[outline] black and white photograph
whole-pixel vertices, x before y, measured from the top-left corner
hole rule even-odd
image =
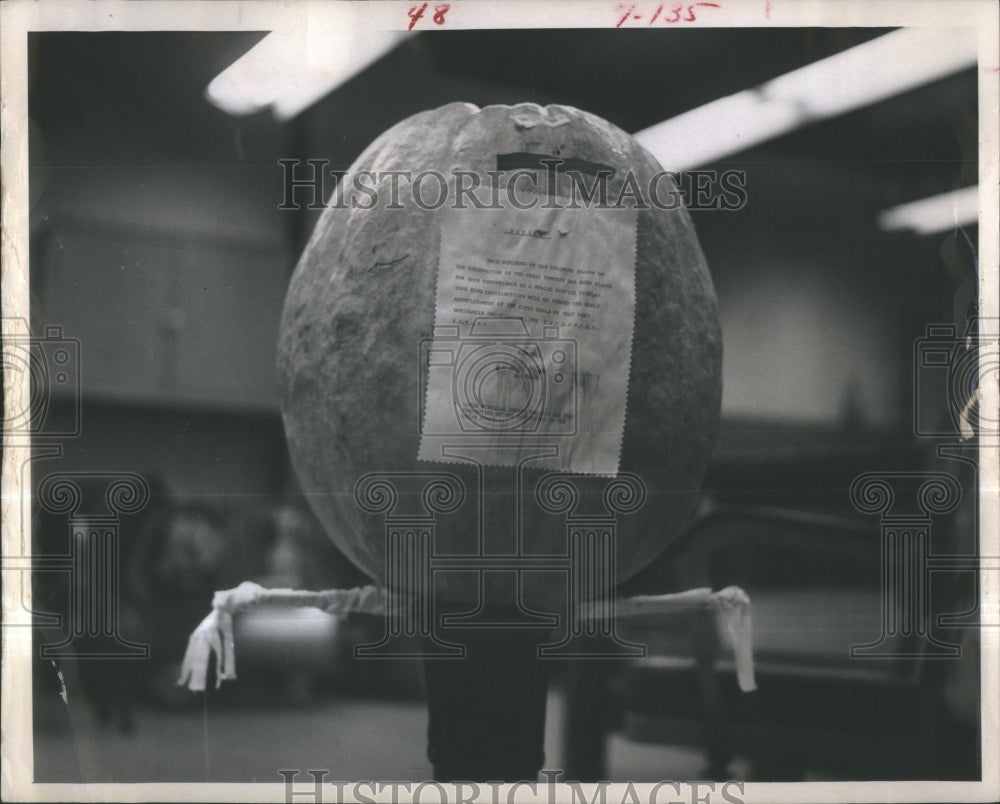
[[[650,1],[96,2],[2,1],[3,629],[2,795],[8,801],[551,802],[589,804],[799,801],[994,801],[1000,798],[1000,466],[998,249],[999,7],[990,0],[883,2]]]

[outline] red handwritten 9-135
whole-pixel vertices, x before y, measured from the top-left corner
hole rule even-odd
[[[704,9],[720,8],[719,4],[711,2],[660,4],[648,14],[639,13],[639,3],[629,4],[619,3],[615,6],[617,18],[616,27],[621,27],[627,23],[635,23],[648,20],[647,25],[651,26],[655,24],[676,24],[689,23],[697,21],[697,15]]]

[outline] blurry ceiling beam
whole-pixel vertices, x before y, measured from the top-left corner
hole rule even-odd
[[[879,214],[878,221],[880,228],[886,231],[912,230],[921,235],[927,235],[953,230],[959,227],[978,223],[978,186],[972,186],[893,207]]]
[[[270,108],[278,121],[287,121],[318,101],[391,50],[410,34],[404,32],[368,30],[347,25],[339,27],[325,26],[323,32],[304,26],[273,31],[209,83],[205,93],[209,102],[229,114],[239,116],[252,114]]]
[[[906,28],[892,32],[773,79],[765,84],[719,99],[636,133],[636,137],[667,169],[680,171],[702,166],[814,122],[869,105],[976,65],[977,55],[975,32],[972,28],[942,29]]]

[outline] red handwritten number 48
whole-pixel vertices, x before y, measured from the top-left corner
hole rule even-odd
[[[429,3],[425,2],[420,5],[415,5],[410,7],[407,12],[410,22],[407,30],[412,31],[416,24],[423,16],[428,7]],[[451,7],[449,3],[434,5],[434,12],[432,18],[433,22],[437,25],[443,25],[445,22],[445,15]]]

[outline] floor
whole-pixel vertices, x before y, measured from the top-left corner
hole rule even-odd
[[[57,726],[59,718],[55,711],[40,714],[35,735],[35,779],[39,782],[281,782],[280,769],[300,770],[303,780],[307,769],[326,769],[328,780],[418,780],[430,778],[431,768],[425,756],[426,711],[421,700],[335,698],[303,705],[265,708],[216,707],[209,702],[199,711],[156,711],[141,707],[136,713],[135,730],[130,736],[97,724],[89,711],[75,712],[73,729],[86,735],[81,741]],[[614,736],[608,744],[608,779],[621,781],[696,780],[704,762],[700,751],[635,744]],[[547,712],[546,769],[561,768],[562,747],[559,730],[563,700],[559,690],[551,691]]]

